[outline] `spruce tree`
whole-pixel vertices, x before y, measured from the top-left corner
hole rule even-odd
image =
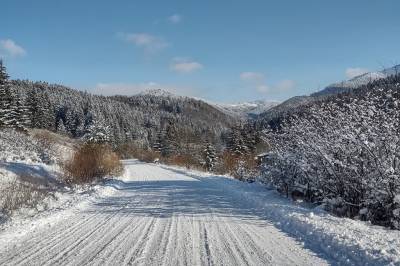
[[[161,129],[157,134],[154,142],[152,146],[152,149],[156,152],[161,153],[163,149],[164,137],[164,133]]]
[[[13,105],[14,111],[12,112],[13,118],[12,118],[14,122],[12,126],[15,128],[25,131],[27,130],[27,129],[30,125],[29,111],[28,107],[25,102],[21,97],[21,96],[14,93],[13,96],[13,100],[14,104]]]
[[[8,75],[2,61],[0,59],[0,127],[14,127],[17,123],[17,114],[18,116],[17,109],[15,99],[15,93],[11,89]]]
[[[214,168],[217,162],[218,157],[216,155],[216,150],[214,146],[210,143],[207,143],[205,148],[203,151],[204,167],[205,167],[207,171],[212,171]]]
[[[87,129],[87,131],[84,137],[85,142],[90,143],[102,144],[105,143],[110,142],[110,134],[111,136],[110,128],[104,125],[104,123],[99,121],[94,121]]]
[[[2,60],[0,58],[0,85],[3,85],[8,83],[9,75],[7,74],[6,67],[4,65]]]
[[[243,129],[241,125],[236,125],[236,126],[232,128],[230,133],[228,137],[228,141],[227,146],[229,151],[231,151],[234,155],[241,156],[247,154],[249,149],[247,145],[246,144],[245,138],[242,134]]]
[[[169,156],[175,153],[177,153],[176,152],[178,148],[177,141],[178,143],[177,136],[177,131],[176,127],[172,124],[168,124],[167,128],[166,129],[164,139],[163,137],[162,154],[164,156]]]

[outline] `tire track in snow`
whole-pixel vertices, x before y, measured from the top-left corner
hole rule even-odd
[[[6,265],[321,265],[326,263],[270,224],[244,203],[237,197],[225,189],[223,181],[208,180],[207,178],[193,178],[181,171],[169,170],[162,166],[135,162],[126,162],[127,174],[120,181],[117,193],[94,201],[80,209],[73,215],[47,229],[29,234],[30,239],[25,243],[0,249],[0,265]]]
[[[139,260],[143,259],[142,257],[138,257],[140,256],[144,249],[144,245],[148,240],[149,236],[152,232],[154,230],[154,226],[157,221],[154,217],[151,217],[146,224],[146,229],[145,229],[135,245],[130,251],[123,263],[123,265],[133,265]]]
[[[74,240],[74,233],[83,229],[82,225],[86,224],[88,220],[81,220],[76,226],[76,230],[73,231],[73,235],[68,229],[66,225],[64,230],[60,230],[52,233],[53,234],[47,234],[42,240],[42,237],[37,237],[38,233],[34,235],[36,236],[32,236],[32,245],[27,247],[23,246],[23,250],[17,250],[12,257],[6,261],[0,263],[6,263],[4,264],[11,263],[16,265],[19,264],[23,264],[24,262],[32,260],[34,256],[38,256],[38,254],[42,254],[42,256],[46,254],[50,248],[56,247],[62,244],[67,239]],[[95,217],[91,217],[91,220],[95,220],[96,216],[100,216],[98,213]],[[18,258],[21,254],[25,254],[22,258]],[[13,261],[16,257],[17,261]],[[57,233],[61,231],[63,233]]]

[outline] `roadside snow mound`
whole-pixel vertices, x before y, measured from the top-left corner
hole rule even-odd
[[[264,185],[256,183],[249,184],[234,180],[228,182],[220,180],[226,187],[226,190],[238,195],[244,200],[256,203],[259,207],[264,209],[266,218],[270,220],[281,230],[297,237],[305,246],[309,246],[314,249],[319,249],[341,263],[351,265],[400,265],[400,231],[396,230],[391,230],[384,227],[371,225],[370,223],[346,218],[335,217],[318,208],[310,208],[303,204],[294,202],[284,197],[274,190],[267,190]]]
[[[2,129],[0,132],[0,161],[24,161],[28,163],[36,162],[42,162],[45,160],[49,159],[50,155],[33,137],[25,133],[21,132],[11,129]]]
[[[66,191],[66,189],[60,180],[60,168],[57,162],[63,161],[64,157],[69,155],[73,149],[73,145],[68,141],[69,139],[47,131],[39,130],[31,130],[28,132],[23,132],[8,128],[0,130],[0,223],[5,221],[8,217],[25,217],[32,216],[51,207],[60,198],[59,194]]]
[[[284,197],[275,190],[260,183],[248,183],[242,182],[227,176],[217,176],[196,171],[191,171],[181,168],[169,166],[160,166],[169,169],[177,169],[181,172],[198,179],[206,179],[210,182],[216,183],[228,193],[238,198],[243,202],[262,210],[262,215],[279,229],[297,238],[304,246],[316,251],[324,253],[330,257],[340,265],[400,265],[400,230],[393,230],[380,226],[374,226],[367,222],[345,218],[336,217],[319,208],[312,208],[312,206],[301,202],[294,202]]]

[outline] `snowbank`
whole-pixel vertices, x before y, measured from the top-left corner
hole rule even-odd
[[[73,141],[68,138],[43,130],[31,130],[27,133],[14,130],[13,128],[0,129],[0,224],[3,223],[12,216],[12,220],[16,220],[30,217],[63,203],[61,194],[68,192],[68,188],[64,186],[61,180],[61,170],[58,163],[70,155],[73,149]]]
[[[280,229],[295,236],[306,245],[314,249],[322,249],[326,254],[343,263],[348,264],[367,265],[400,264],[400,231],[392,230],[378,226],[374,226],[366,222],[353,220],[346,218],[335,217],[318,208],[310,209],[301,204],[297,204],[283,197],[275,191],[266,189],[263,185],[254,183],[250,184],[228,179],[230,181],[222,183],[227,186],[227,190],[238,195],[245,200],[252,202],[265,210],[265,217],[270,220]]]
[[[197,171],[190,171],[195,178],[205,179],[210,182],[216,182],[219,186],[224,187],[226,192],[262,210],[265,218],[270,221],[279,229],[295,237],[304,244],[304,246],[323,253],[342,264],[351,265],[400,265],[400,231],[388,229],[384,227],[371,225],[370,223],[346,218],[340,218],[329,214],[319,208],[312,208],[308,205],[287,199],[274,190],[268,188],[264,185],[259,183],[245,183],[226,176],[217,176],[210,174]],[[188,171],[181,168],[166,166],[168,168],[174,168],[183,171]]]

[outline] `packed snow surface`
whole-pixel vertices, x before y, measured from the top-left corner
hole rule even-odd
[[[55,215],[43,218],[32,224],[7,228],[0,233],[0,265],[305,265],[352,264],[365,265],[399,263],[399,233],[360,222],[337,218],[320,211],[313,211],[300,204],[294,204],[272,191],[259,184],[247,184],[228,178],[159,165],[142,163],[135,160],[124,161],[125,174],[117,180],[107,182],[103,192],[90,200]]]

